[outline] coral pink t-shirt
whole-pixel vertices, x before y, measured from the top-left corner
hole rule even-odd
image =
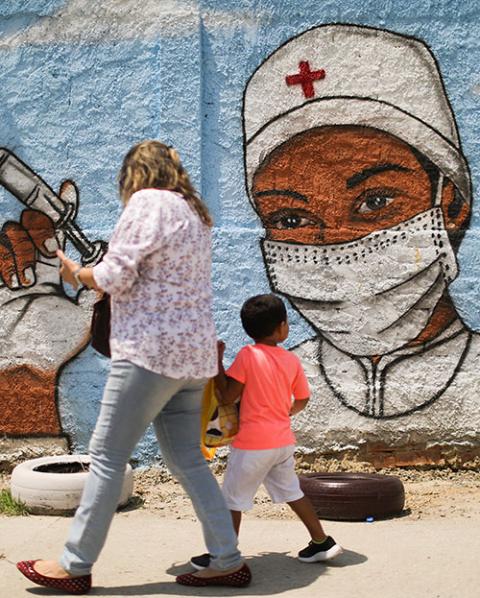
[[[296,355],[278,346],[260,344],[248,345],[241,349],[226,374],[244,385],[240,406],[240,422],[239,431],[232,444],[235,448],[255,450],[276,448],[295,444],[295,437],[291,429],[290,414],[292,399],[301,400],[309,397],[309,386],[299,359]]]

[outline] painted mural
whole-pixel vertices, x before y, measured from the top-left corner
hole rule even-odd
[[[0,184],[25,207],[18,222],[8,221],[3,224],[0,236],[0,327],[2,331],[0,358],[3,362],[0,373],[0,393],[2,404],[0,412],[0,434],[11,436],[60,436],[62,432],[57,406],[57,392],[58,374],[62,367],[85,347],[89,339],[91,293],[81,293],[72,298],[66,294],[59,276],[59,261],[55,254],[58,248],[64,249],[67,238],[80,253],[84,264],[94,264],[102,257],[106,245],[100,241],[91,243],[75,223],[79,205],[79,193],[74,181],[64,180],[57,194],[34,172],[12,152],[7,149],[0,149]]]
[[[102,244],[91,239],[108,239],[120,212],[116,181],[120,159],[134,142],[154,137],[176,146],[214,218],[213,287],[217,335],[226,342],[226,364],[247,341],[237,314],[248,296],[273,290],[287,299],[291,333],[286,345],[302,358],[313,390],[308,411],[294,418],[298,442],[301,448],[331,455],[350,451],[396,463],[420,462],[428,454],[437,463],[447,455],[480,456],[480,378],[478,371],[480,312],[479,205],[471,198],[480,181],[480,80],[477,75],[480,52],[479,9],[471,3],[362,0],[314,3],[267,0],[145,0],[139,12],[135,0],[94,2],[88,12],[82,0],[29,0],[0,3],[0,162],[0,458],[5,435],[13,446],[55,446],[85,452],[97,414],[109,364],[86,346],[94,293],[75,293],[59,281],[55,251],[59,246],[90,264],[100,257]],[[158,458],[152,431],[140,443],[135,458],[144,464]],[[23,439],[43,436],[42,443]]]
[[[480,340],[460,319],[448,289],[458,273],[457,250],[469,221],[472,195],[469,169],[461,147],[456,124],[434,56],[421,40],[378,29],[348,25],[324,25],[309,30],[284,43],[259,66],[246,85],[243,108],[247,190],[266,232],[262,251],[272,290],[284,295],[318,335],[294,348],[307,367],[318,405],[332,413],[331,404],[337,402],[363,419],[399,419],[439,407],[455,403],[462,409],[462,397],[476,388]],[[425,422],[416,418],[410,428],[421,432]]]

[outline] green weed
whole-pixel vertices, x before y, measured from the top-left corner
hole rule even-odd
[[[4,515],[13,516],[24,516],[28,515],[28,511],[26,505],[23,503],[14,499],[11,495],[9,490],[4,489],[0,491],[0,514]]]

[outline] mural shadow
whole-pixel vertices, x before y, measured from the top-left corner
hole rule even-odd
[[[253,578],[252,586],[245,588],[209,587],[205,588],[188,587],[179,585],[172,581],[131,585],[123,585],[112,587],[94,587],[89,595],[96,596],[153,596],[157,595],[194,596],[240,596],[259,595],[268,596],[282,593],[311,585],[322,575],[328,574],[330,568],[335,569],[363,564],[368,559],[365,555],[346,549],[344,553],[331,562],[311,564],[302,563],[295,558],[284,553],[265,552],[253,557],[247,557],[247,562],[252,570]],[[167,569],[167,573],[173,576],[192,571],[190,564],[174,564]],[[28,589],[29,594],[40,596],[64,595],[60,592],[39,588]]]

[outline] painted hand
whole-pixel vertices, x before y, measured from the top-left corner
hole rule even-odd
[[[63,233],[55,227],[49,217],[39,211],[27,209],[21,215],[20,222],[7,222],[3,225],[0,237],[0,386],[1,405],[0,414],[0,433],[20,435],[35,434],[58,434],[60,430],[55,398],[58,372],[62,365],[79,353],[88,343],[92,304],[96,294],[83,291],[74,299],[67,296],[63,288],[59,272],[60,263],[55,251],[63,248],[65,241]],[[63,183],[60,193],[77,193],[74,184]]]

